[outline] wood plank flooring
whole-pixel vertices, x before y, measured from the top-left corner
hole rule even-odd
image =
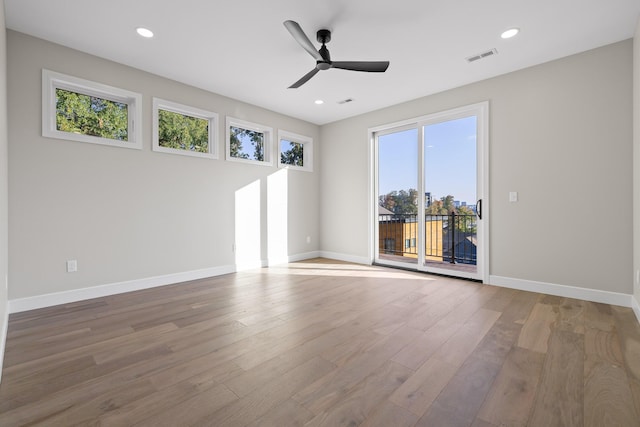
[[[10,315],[0,396],[0,426],[364,426],[371,427],[456,426],[479,427],[518,426],[640,426],[640,327],[630,309],[485,285],[448,278],[321,259],[295,263]]]

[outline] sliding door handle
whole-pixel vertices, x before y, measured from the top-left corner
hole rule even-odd
[[[478,199],[476,206],[477,215],[480,220],[482,220],[482,199]]]

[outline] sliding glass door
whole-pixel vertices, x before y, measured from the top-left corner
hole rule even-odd
[[[407,129],[393,129],[388,132],[380,132],[377,137],[378,159],[377,190],[377,217],[379,234],[378,241],[379,255],[383,260],[404,264],[417,264],[418,258],[419,213],[417,192],[419,179],[418,170],[418,130],[414,126]]]
[[[422,117],[418,119],[371,130],[374,158],[375,211],[373,221],[374,261],[382,264],[481,280],[486,280],[488,260],[488,232],[487,209],[481,205],[486,195],[488,181],[486,144],[488,105],[484,103]]]

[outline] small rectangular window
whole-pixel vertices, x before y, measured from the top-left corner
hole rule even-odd
[[[272,165],[271,153],[272,147],[271,143],[273,130],[269,127],[236,119],[227,116],[226,125],[227,130],[226,151],[227,160],[265,165],[269,166]]]
[[[56,130],[60,131],[121,141],[128,141],[128,104],[112,101],[108,99],[86,95],[76,92],[56,88]]]
[[[410,239],[405,239],[405,249],[407,249],[411,247],[410,244],[411,243]]]
[[[279,145],[278,166],[305,171],[313,171],[313,142],[312,138],[281,130],[278,133]]]
[[[142,148],[141,117],[141,95],[136,93],[43,69],[42,76],[42,130],[43,136],[47,137],[138,149]]]
[[[215,113],[156,98],[153,98],[153,150],[159,152],[178,154],[197,157],[218,158],[216,140],[218,115]]]

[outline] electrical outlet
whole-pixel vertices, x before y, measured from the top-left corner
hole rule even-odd
[[[310,244],[311,242],[311,237],[309,236],[307,236],[306,239],[307,244]]]
[[[512,202],[517,202],[518,200],[518,193],[516,192],[509,192],[509,201]]]
[[[636,274],[636,285],[640,285],[640,269],[637,269]]]
[[[68,273],[76,272],[77,270],[77,260],[67,260],[66,263],[66,268]]]

